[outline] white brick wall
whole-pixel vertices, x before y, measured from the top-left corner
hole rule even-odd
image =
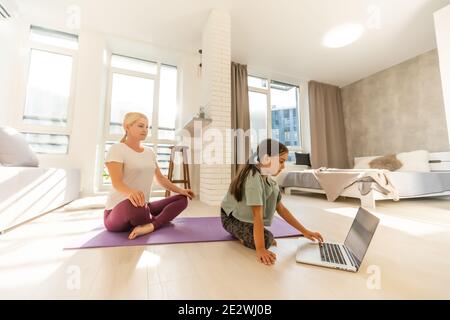
[[[204,152],[202,164],[200,170],[200,200],[210,205],[218,205],[221,201],[228,189],[230,183],[231,169],[230,164],[226,164],[227,157],[226,144],[226,130],[231,128],[231,73],[230,69],[231,59],[231,32],[230,15],[224,11],[212,10],[203,31],[202,42],[203,55],[202,60],[203,65],[202,70],[202,104],[207,106],[209,115],[213,121],[205,130],[213,128],[221,133],[222,139],[220,143],[216,141],[203,142],[204,151],[211,150],[212,146],[207,144],[213,143],[213,146],[222,145],[223,150],[218,153],[222,155],[221,159],[217,159],[217,154],[214,158],[219,163],[210,163],[211,155],[209,152]]]

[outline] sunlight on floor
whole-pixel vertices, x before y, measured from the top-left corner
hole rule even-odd
[[[373,212],[380,220],[380,225],[381,225],[404,232],[411,235],[420,236],[434,234],[444,232],[449,229],[443,226],[438,226],[427,223],[419,222],[408,219],[396,217],[390,215],[377,212]],[[352,219],[356,216],[357,208],[349,207],[344,207],[340,208],[335,208],[323,209],[326,211],[334,213],[351,218]]]
[[[158,265],[159,265],[161,259],[160,256],[152,252],[145,250],[144,252],[143,250],[141,257],[140,257],[138,262],[136,268],[141,269],[139,268],[154,267]]]
[[[10,250],[2,250],[0,257],[0,282],[2,285],[2,289],[16,289],[19,287],[29,287],[35,285],[42,285],[45,279],[56,272],[62,266],[64,262],[72,257],[76,251],[61,251],[61,243],[62,237],[57,241],[54,239],[40,239],[21,245],[16,246]],[[9,245],[13,245],[10,240],[16,237],[10,237]]]

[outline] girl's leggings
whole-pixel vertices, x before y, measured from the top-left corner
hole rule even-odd
[[[236,238],[240,240],[247,248],[255,249],[255,246],[253,232],[253,224],[251,223],[243,222],[237,219],[231,214],[227,215],[221,207],[221,218],[224,229]],[[273,234],[268,230],[264,228],[264,238],[265,248],[268,249],[272,245],[274,238]]]
[[[129,231],[135,226],[153,223],[155,230],[174,219],[177,216],[187,207],[188,201],[186,196],[182,195],[176,195],[164,199],[146,203],[144,207],[135,207],[129,199],[124,200],[116,205],[113,209],[104,211],[104,223],[107,230],[114,232],[120,232]]]

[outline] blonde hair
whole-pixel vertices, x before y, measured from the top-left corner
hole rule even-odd
[[[126,127],[133,124],[138,120],[142,118],[146,119],[148,122],[148,119],[146,115],[142,113],[136,112],[130,112],[124,115],[123,126],[125,131],[125,135],[123,137],[120,141],[122,143],[124,143],[126,140],[127,136]]]

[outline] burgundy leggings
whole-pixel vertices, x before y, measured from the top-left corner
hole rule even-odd
[[[182,212],[187,206],[187,197],[182,195],[176,195],[160,200],[146,203],[143,207],[135,207],[129,199],[124,200],[116,205],[113,209],[104,211],[104,223],[107,230],[114,232],[120,232],[129,231],[134,227],[141,225],[152,223],[157,230],[162,225],[172,220]]]

